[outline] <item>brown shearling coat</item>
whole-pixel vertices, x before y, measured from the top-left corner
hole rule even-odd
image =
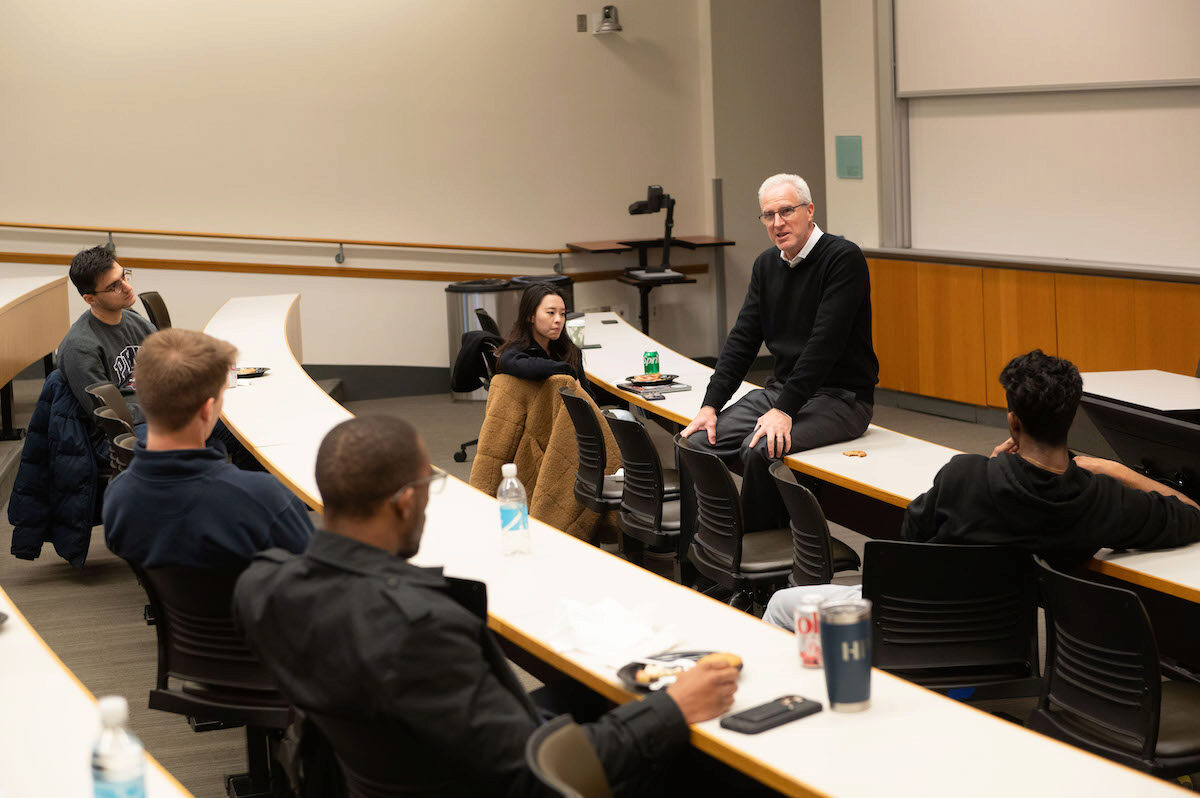
[[[578,450],[573,423],[558,393],[561,386],[575,387],[575,379],[565,375],[555,375],[541,382],[520,379],[509,375],[495,375],[491,380],[485,418],[479,434],[479,441],[470,476],[470,485],[493,496],[501,481],[500,466],[511,461],[516,464],[519,478],[526,488],[530,516],[589,542],[600,519],[598,514],[582,505],[573,494],[578,464]],[[620,453],[606,420],[600,418],[606,446],[606,474],[613,474],[621,464]],[[575,394],[584,397],[599,416],[600,410],[585,391],[575,390]]]

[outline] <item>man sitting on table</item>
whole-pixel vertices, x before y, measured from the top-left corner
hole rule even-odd
[[[936,475],[931,489],[911,502],[904,515],[900,536],[908,541],[955,544],[1008,545],[1035,553],[1062,567],[1074,568],[1102,549],[1155,549],[1179,546],[1200,540],[1200,507],[1184,494],[1115,462],[1093,457],[1071,455],[1066,440],[1082,394],[1082,378],[1073,363],[1036,350],[1011,360],[999,376],[1007,397],[1010,438],[995,448],[990,458],[973,454],[956,454]],[[801,597],[814,593],[828,599],[861,596],[861,586],[821,585],[789,588],[773,594],[763,619],[792,630],[792,614]]]
[[[306,547],[314,530],[305,505],[270,474],[243,470],[226,462],[224,450],[206,444],[221,411],[228,372],[237,352],[231,344],[198,332],[174,328],[146,337],[136,358],[137,388],[148,425],[146,442],[138,442],[131,465],[110,483],[104,498],[103,517],[107,546],[117,555],[139,566],[235,567],[247,564],[257,552],[278,546],[298,553]]]
[[[527,767],[523,749],[542,717],[507,664],[486,626],[486,589],[482,583],[443,576],[442,569],[409,564],[421,542],[429,493],[440,491],[445,475],[431,468],[425,446],[411,425],[394,417],[364,416],[341,423],[326,436],[317,454],[316,479],[323,500],[325,530],[318,531],[303,556],[276,551],[261,553],[236,585],[234,607],[247,638],[287,697],[303,711],[360,724],[365,735],[392,743],[397,771],[405,773],[405,786],[415,794],[549,795]],[[684,673],[668,689],[616,708],[585,727],[612,785],[640,787],[652,766],[688,748],[688,725],[717,716],[731,706],[738,672],[726,664],[704,664]]]
[[[870,424],[878,366],[872,343],[870,291],[867,263],[859,247],[844,238],[823,233],[813,221],[815,207],[806,182],[796,175],[778,174],[766,179],[758,191],[761,216],[773,245],[755,259],[745,302],[720,354],[697,416],[681,433],[685,438],[700,430],[706,434],[689,438],[692,444],[726,456],[740,453],[743,463],[742,503],[747,532],[783,525],[783,504],[768,472],[771,461],[790,453],[860,437]],[[775,359],[774,375],[762,389],[752,391],[731,406],[721,410],[740,385],[764,342]]]

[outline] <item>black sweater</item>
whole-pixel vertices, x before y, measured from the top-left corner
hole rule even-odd
[[[522,351],[514,346],[503,350],[496,368],[497,373],[506,374],[527,380],[542,381],[553,375],[562,374],[577,378],[582,388],[596,400],[595,392],[582,369],[579,374],[570,364],[555,359],[535,342]]]
[[[804,260],[791,268],[774,246],[756,258],[744,304],[720,354],[702,404],[720,410],[738,388],[764,341],[775,359],[774,380],[784,386],[774,407],[793,416],[821,387],[834,387],[852,390],[862,402],[872,403],[878,372],[878,360],[873,352],[869,276],[866,261],[858,245],[839,237],[824,233]]]
[[[1131,488],[1110,477],[1092,473],[1072,463],[1061,476],[1037,467],[1015,454],[1004,454],[993,458],[962,453],[952,458],[936,475],[932,489],[911,502],[903,519],[902,536],[906,540],[937,543],[1009,545],[1036,553],[1065,568],[1080,564],[1103,548],[1126,549],[1157,549],[1179,546],[1200,540],[1200,512],[1173,497]]]

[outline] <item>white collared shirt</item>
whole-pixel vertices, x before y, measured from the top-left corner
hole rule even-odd
[[[814,221],[812,230],[805,244],[795,257],[791,259],[787,258],[782,249],[780,251],[781,256],[790,268],[794,267],[806,257],[812,250],[823,233],[817,224]]]

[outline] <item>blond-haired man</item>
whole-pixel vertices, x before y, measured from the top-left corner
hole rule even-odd
[[[168,329],[145,338],[135,362],[138,397],[147,421],[147,440],[138,444],[131,466],[110,484],[105,496],[103,516],[107,546],[121,558],[142,566],[233,567],[247,563],[258,551],[278,547],[301,553],[314,531],[305,506],[270,474],[244,471],[225,461],[224,451],[207,443],[219,419],[228,371],[235,361],[236,350],[231,344],[195,331]]]

